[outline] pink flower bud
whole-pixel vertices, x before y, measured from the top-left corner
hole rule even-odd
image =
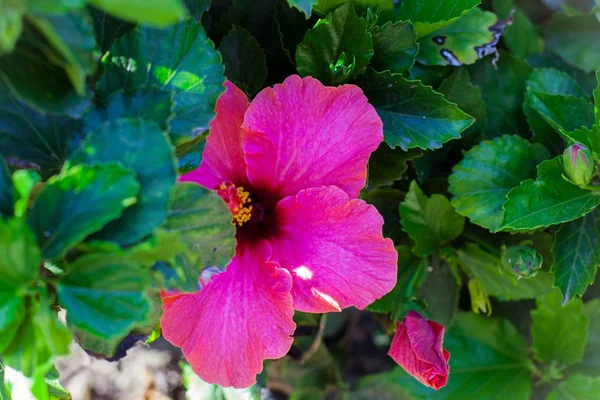
[[[451,355],[442,347],[445,327],[433,321],[428,321],[416,312],[410,310],[402,323],[397,323],[397,329],[388,353],[391,357],[411,375],[424,385],[437,390],[446,385],[449,372],[448,361]]]

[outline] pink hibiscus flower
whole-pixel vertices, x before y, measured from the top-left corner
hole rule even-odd
[[[182,349],[193,370],[206,382],[241,388],[254,384],[265,359],[281,358],[289,351],[295,326],[292,317],[295,310],[318,313],[337,311],[350,306],[363,308],[392,289],[395,285],[397,272],[397,254],[391,241],[382,237],[383,220],[374,207],[356,198],[365,183],[368,158],[382,140],[382,122],[359,88],[355,86],[325,87],[316,79],[291,76],[284,83],[261,91],[250,105],[243,92],[230,82],[226,83],[226,91],[217,102],[217,116],[212,123],[201,167],[182,176],[181,181],[193,181],[216,191],[230,207],[237,230],[236,255],[225,271],[200,282],[202,288],[196,293],[163,293],[164,314],[161,321],[164,338]]]

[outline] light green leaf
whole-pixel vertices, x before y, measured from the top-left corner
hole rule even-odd
[[[563,296],[563,303],[567,302],[576,295],[583,295],[588,285],[594,282],[597,268],[600,264],[600,212],[594,211],[579,219],[563,225],[556,231],[552,251],[554,260],[551,271],[554,275],[554,286],[560,289]]]
[[[47,301],[43,299],[42,302],[36,302],[29,307],[23,322],[9,347],[3,351],[3,360],[9,366],[22,372],[25,376],[30,377],[47,373],[53,365],[53,360],[55,356],[67,354],[72,337],[68,330],[57,318],[55,311],[51,309]]]
[[[393,74],[389,72],[377,73],[371,70],[366,78],[359,82],[371,104],[375,107],[384,124],[384,139],[389,146],[394,148],[399,145],[404,151],[410,148],[433,149],[440,148],[444,142],[461,137],[460,133],[470,126],[475,121],[472,117],[464,113],[453,104],[445,100],[443,96],[417,81],[410,81],[397,74]]]
[[[583,359],[578,363],[574,365],[567,370],[568,373],[579,373],[588,376],[596,377],[600,375],[600,299],[594,299],[584,304],[584,313],[589,321],[587,330],[588,334],[583,353]]]
[[[440,29],[454,22],[460,17],[480,4],[481,0],[414,0],[410,1],[402,1],[395,20],[409,20],[414,23],[418,38],[422,37],[430,33]]]
[[[567,95],[556,95],[545,93],[536,92],[528,88],[526,94],[526,104],[538,112],[546,122],[556,130],[563,129],[569,131],[583,128],[590,128],[594,123],[594,113],[593,106],[588,100]]]
[[[589,97],[587,93],[582,89],[575,79],[566,73],[553,68],[536,68],[531,74],[527,82],[527,88],[533,92],[575,97],[584,99]]]
[[[395,23],[388,22],[381,26],[375,26],[371,31],[373,43],[374,54],[371,60],[371,66],[377,71],[384,71],[388,70],[394,73],[402,73],[407,71],[413,66],[419,47],[416,41],[416,35],[412,24],[408,21],[400,21]]]
[[[23,170],[18,170],[13,173],[12,179],[14,187],[14,193],[16,200],[14,204],[14,216],[21,217],[25,215],[29,206],[30,200],[40,192],[44,185],[35,186],[41,181],[41,176],[33,170],[25,169]]]
[[[251,95],[256,94],[262,87],[267,75],[267,71],[265,54],[258,42],[249,32],[244,29],[234,26],[232,30],[221,40],[219,51],[223,58],[223,63],[225,67],[225,76],[239,87]]]
[[[95,132],[101,129],[104,124],[110,121],[114,121],[121,118],[143,119],[147,121],[153,121],[164,131],[169,131],[169,122],[174,116],[173,110],[174,104],[171,94],[165,92],[153,87],[153,88],[143,88],[125,93],[121,92],[117,92],[105,99],[103,103],[98,104],[84,115],[84,129],[86,133]]]
[[[60,304],[67,309],[67,320],[69,324],[88,333],[93,336],[106,340],[126,334],[136,324],[145,322],[150,310],[150,304],[145,292],[150,283],[149,271],[128,258],[122,253],[94,253],[82,256],[72,263],[66,266],[66,275],[60,279],[57,287]]]
[[[90,16],[86,10],[77,10],[66,14],[58,15],[50,15],[32,14],[28,15],[28,19],[45,38],[48,42],[58,53],[60,58],[52,61],[63,68],[78,95],[85,96],[87,76],[94,75],[97,66],[96,43]]]
[[[175,118],[171,122],[171,137],[175,144],[180,144],[191,139],[209,129],[209,123],[214,117],[214,110],[217,98],[224,90],[223,68],[220,55],[206,36],[201,25],[190,19],[178,23],[166,29],[159,29],[142,26],[124,36],[113,44],[108,55],[103,58],[105,72],[98,86],[100,97],[105,98],[116,91],[122,90],[126,92],[140,88],[159,87],[161,91],[173,94]]]
[[[507,301],[535,298],[552,290],[552,275],[545,271],[541,271],[535,276],[531,278],[517,280],[515,276],[506,272],[502,268],[500,258],[492,255],[480,249],[477,245],[469,243],[465,248],[458,251],[458,255],[461,265],[469,275],[478,279],[485,289],[488,295]]]
[[[7,217],[12,216],[14,212],[14,204],[15,200],[13,192],[13,183],[11,177],[10,172],[3,157],[0,154],[0,221],[2,216]]]
[[[493,13],[474,8],[450,24],[420,37],[418,41],[419,45],[418,61],[425,65],[456,66],[464,64],[472,64],[479,59],[485,56],[496,52],[496,45],[504,28],[504,23]]]
[[[287,0],[288,4],[292,7],[293,7],[297,9],[303,13],[307,19],[311,16],[312,12],[312,8],[317,2],[317,0]]]
[[[163,229],[169,232],[177,232],[181,234],[181,239],[188,247],[190,252],[198,257],[197,273],[200,273],[203,268],[209,266],[216,266],[225,267],[233,257],[236,243],[235,234],[235,228],[232,222],[232,217],[227,206],[220,197],[213,192],[193,183],[179,183],[173,188],[169,205],[169,213]]]
[[[449,180],[449,192],[453,194],[452,203],[458,213],[467,217],[474,223],[484,227],[493,232],[497,230],[502,221],[503,213],[503,205],[510,190],[518,186],[523,180],[535,177],[537,165],[550,156],[545,148],[538,144],[533,144],[517,136],[510,136],[506,135],[490,141],[483,141],[466,153],[463,159],[454,168]]]
[[[44,379],[47,389],[49,395],[51,400],[71,400],[72,398],[69,392],[64,388],[59,380],[59,373],[54,366],[44,377]]]
[[[26,3],[19,0],[2,1],[2,15],[0,15],[0,55],[12,52],[22,32],[23,26],[23,18],[27,11],[27,7]],[[0,381],[0,390],[2,385]]]
[[[358,17],[351,3],[345,3],[327,15],[325,19],[320,19],[314,27],[307,32],[301,44],[297,47],[295,56],[298,72],[301,76],[312,76],[327,85],[338,84],[352,78],[356,78],[364,72],[374,52],[372,39],[365,20]]]
[[[24,166],[36,167],[44,177],[48,177],[59,172],[66,158],[67,149],[69,140],[74,137],[79,127],[78,121],[65,117],[55,117],[42,114],[23,104],[10,94],[6,87],[0,82],[0,154],[6,158],[15,159]]]
[[[187,9],[181,0],[129,0],[125,2],[117,0],[89,0],[89,3],[93,6],[117,17],[136,23],[140,23],[160,27],[164,27],[176,23],[187,15]]]
[[[600,23],[594,15],[585,15],[570,17],[562,13],[555,13],[547,24],[546,39],[546,45],[547,49],[561,56],[567,63],[588,73],[600,70],[600,54],[597,50],[597,41],[600,34]]]
[[[109,222],[120,217],[125,209],[135,201],[135,197],[140,188],[134,173],[125,169],[117,163],[70,167],[59,175],[50,179],[35,201],[32,208],[27,214],[27,219],[38,239],[44,258],[57,259],[63,256],[67,251],[93,233],[98,231]]]
[[[394,13],[394,0],[350,0],[356,11],[359,16],[364,16],[365,13],[368,7],[379,16],[377,20],[379,26],[387,22],[391,21]],[[325,16],[349,0],[317,0],[316,4],[313,7],[313,11],[320,16]]]
[[[600,377],[596,377],[594,378],[581,375],[571,375],[564,381],[557,383],[552,391],[545,400],[561,400],[592,399],[597,398],[600,391]]]
[[[428,198],[423,193],[416,181],[412,181],[408,192],[404,200],[400,205],[399,209],[403,230],[414,240],[415,244],[413,251],[416,255],[423,257],[433,254],[440,246],[457,238],[464,228],[465,218],[456,213],[446,196],[435,194]]]
[[[538,177],[535,181],[531,179],[522,182],[520,186],[513,189],[507,194],[507,199],[504,205],[504,218],[498,230],[532,230],[578,219],[591,211],[600,204],[600,192],[582,189],[563,179],[563,169],[559,157],[553,159],[545,161],[538,166]]]
[[[503,319],[479,317],[471,313],[459,313],[454,323],[446,333],[443,346],[451,355],[449,362],[450,374],[447,385],[437,391],[426,387],[398,367],[391,371],[369,376],[359,382],[358,388],[375,381],[394,384],[408,390],[414,398],[429,400],[458,400],[471,399],[504,400],[508,398],[512,400],[529,400],[531,392],[532,380],[525,341],[509,321]]]
[[[506,26],[503,34],[502,39],[511,53],[520,58],[523,59],[530,55],[543,52],[544,48],[544,41],[537,31],[537,27],[532,23],[524,12],[515,5],[515,0],[493,0],[493,6],[494,10],[499,17],[505,19],[509,17],[512,12],[512,24]]]
[[[535,353],[535,359],[541,362],[548,363],[554,361],[564,365],[571,365],[581,360],[583,356],[584,347],[587,337],[588,318],[583,312],[583,302],[579,299],[574,299],[567,304],[563,306],[562,295],[556,290],[536,299],[536,309],[531,311],[532,323],[531,332],[533,340],[532,347]]]
[[[494,57],[488,57],[474,64],[469,70],[472,83],[480,88],[483,101],[486,105],[488,122],[486,132],[486,138],[491,138],[507,134],[520,134],[530,129],[523,112],[523,105],[526,82],[533,69],[524,61],[514,57],[501,49],[498,60],[494,61]]]
[[[139,119],[118,119],[104,125],[101,130],[89,136],[80,151],[72,157],[74,163],[120,162],[125,167],[134,171],[141,186],[136,203],[125,211],[121,218],[109,224],[93,238],[127,244],[132,244],[150,234],[154,228],[162,224],[166,218],[170,191],[176,180],[175,160],[173,150],[166,135],[155,122]]]
[[[583,127],[580,129],[576,129],[572,131],[560,130],[560,133],[571,141],[581,143],[587,146],[594,154],[596,160],[600,159],[600,125],[594,124],[589,130],[587,127]]]

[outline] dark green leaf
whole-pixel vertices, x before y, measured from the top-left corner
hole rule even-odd
[[[434,31],[442,28],[454,22],[460,17],[481,3],[481,0],[414,0],[410,1],[403,1],[396,16],[396,20],[411,20],[415,25],[418,37],[424,36]]]
[[[600,299],[594,299],[584,304],[584,313],[587,317],[589,321],[587,330],[588,334],[584,349],[583,358],[580,362],[572,366],[568,371],[570,373],[579,373],[588,376],[593,376],[595,377],[600,375]]]
[[[276,0],[275,7],[275,19],[281,44],[281,46],[292,64],[295,64],[295,54],[297,46],[301,43],[307,31],[314,26],[313,18],[307,20],[304,14],[296,9],[289,6],[287,0]]]
[[[61,278],[57,287],[59,300],[62,306],[67,309],[67,321],[71,325],[101,339],[110,339],[127,333],[135,324],[144,322],[148,316],[150,309],[148,298],[144,292],[150,283],[148,271],[135,262],[131,261],[123,253],[92,253],[79,258],[73,263],[66,265],[67,274]]]
[[[50,179],[27,214],[28,221],[36,235],[45,259],[57,259],[63,256],[67,251],[93,233],[98,231],[109,222],[120,217],[125,209],[136,201],[135,197],[140,189],[140,184],[136,181],[134,173],[115,163],[84,166],[75,166],[64,171],[59,175]]]
[[[579,129],[583,127],[590,128],[595,122],[593,105],[588,100],[567,95],[558,95],[536,92],[528,88],[526,95],[526,104],[538,112],[546,122],[556,130],[563,129],[569,131]]]
[[[182,174],[198,168],[202,160],[202,156],[206,143],[206,137],[203,135],[199,135],[194,139],[181,145],[176,148],[176,156],[178,160],[178,170],[180,174]]]
[[[524,12],[515,5],[515,0],[493,0],[493,4],[494,10],[499,17],[505,19],[512,15],[512,24],[506,27],[502,37],[503,41],[512,54],[522,59],[532,54],[541,53],[544,49],[544,41],[537,31],[536,26],[532,23]]]
[[[308,31],[303,41],[296,50],[296,62],[299,74],[303,76],[312,76],[327,85],[338,84],[348,79],[355,78],[364,72],[373,54],[373,42],[364,19],[358,17],[351,3],[345,3],[317,23],[314,28]]]
[[[312,12],[312,8],[315,3],[317,3],[317,0],[287,0],[288,4],[293,7],[297,9],[305,14],[306,18],[310,17]]]
[[[381,26],[375,26],[371,31],[373,43],[374,54],[370,65],[377,71],[384,71],[389,70],[392,72],[402,73],[408,71],[414,63],[419,47],[416,41],[416,35],[412,24],[408,21],[394,23],[389,22]]]
[[[371,104],[375,107],[384,124],[384,139],[391,148],[398,146],[405,150],[409,148],[433,149],[440,148],[444,142],[461,137],[460,133],[471,125],[475,121],[472,117],[464,113],[453,104],[445,100],[443,96],[417,81],[410,81],[397,74],[393,74],[389,72],[377,73],[370,71],[367,77],[360,83]]]
[[[395,384],[407,390],[416,398],[428,400],[455,400],[472,399],[503,400],[509,398],[513,400],[530,400],[532,381],[525,341],[509,321],[501,319],[486,319],[470,313],[459,313],[453,326],[447,332],[444,339],[444,347],[451,355],[449,362],[450,374],[447,386],[436,391],[426,387],[410,376],[399,367],[389,372],[371,376],[360,382],[359,388],[367,382],[375,380]]]
[[[449,264],[434,256],[431,262],[432,265],[426,269],[426,275],[423,282],[419,287],[416,293],[416,297],[426,302],[428,318],[433,320],[445,326],[450,326],[458,310],[459,292],[460,286],[454,273]]]
[[[356,10],[359,16],[363,16],[368,7],[369,8],[378,15],[377,21],[380,26],[387,22],[392,20],[394,12],[394,0],[350,0],[350,1]],[[319,15],[324,16],[333,11],[348,0],[318,0],[313,7],[313,11]]]
[[[472,244],[468,244],[465,248],[458,251],[458,256],[461,264],[469,275],[479,280],[485,289],[487,294],[498,298],[501,300],[518,300],[535,298],[552,290],[552,275],[545,271],[541,271],[535,276],[531,278],[517,280],[515,276],[504,271],[501,265],[500,258],[492,255],[480,249],[477,245]]]
[[[464,64],[472,64],[479,59],[485,56],[496,52],[496,45],[504,28],[504,23],[493,13],[474,8],[458,19],[450,24],[420,37],[418,41],[419,45],[418,61],[425,65],[456,66]]]
[[[10,54],[3,56],[0,60],[0,79],[18,99],[42,112],[69,116],[78,118],[90,104],[91,93],[84,96],[79,96],[71,85],[68,75],[62,67],[52,62],[56,59],[61,59],[61,55],[43,37],[36,29],[27,24],[27,28],[21,36],[14,51]]]
[[[561,130],[560,133],[571,141],[581,143],[587,146],[593,152],[596,159],[600,159],[600,125],[595,124],[589,129],[585,127],[571,131]]]
[[[527,88],[533,92],[567,96],[571,96],[579,98],[588,98],[588,94],[581,88],[575,79],[574,79],[566,73],[553,68],[536,68],[530,76],[527,82]]]
[[[188,246],[191,253],[198,257],[197,273],[207,266],[216,266],[225,267],[233,257],[236,241],[234,236],[235,230],[228,207],[218,195],[194,183],[179,183],[173,188],[169,208],[169,214],[163,229],[172,232],[180,232],[182,241]]]
[[[129,0],[125,2],[118,0],[88,0],[89,4],[110,14],[128,21],[161,27],[167,26],[176,23],[187,15],[187,9],[181,0]]]
[[[125,210],[121,218],[108,224],[103,230],[94,236],[97,239],[117,242],[123,244],[132,244],[151,233],[154,228],[162,224],[167,216],[169,196],[170,191],[176,180],[176,170],[173,150],[166,135],[155,122],[137,119],[119,119],[105,124],[101,130],[90,135],[84,144],[81,151],[73,156],[73,162],[79,163],[119,162],[127,168],[134,171],[141,186],[137,201],[134,205]]]
[[[552,250],[554,260],[551,271],[554,275],[554,286],[560,289],[563,295],[563,302],[567,302],[576,295],[583,295],[588,285],[594,282],[597,268],[600,264],[600,214],[597,210],[577,220],[562,225],[555,234]]]
[[[360,194],[360,198],[375,206],[384,219],[383,232],[383,236],[391,238],[396,243],[400,243],[404,236],[405,236],[401,230],[398,208],[400,203],[403,199],[404,195],[400,190],[389,187],[383,187],[370,190],[363,190]]]
[[[77,9],[79,9],[85,6],[86,0],[29,0],[27,3],[31,12],[35,13],[50,14],[63,14],[71,11]]]
[[[494,63],[494,57],[488,57],[472,66],[469,70],[473,84],[480,88],[483,100],[486,105],[488,122],[486,132],[486,137],[491,138],[507,134],[522,134],[530,130],[523,111],[523,105],[526,82],[532,70],[530,66],[524,61],[516,58],[501,50],[499,54],[499,59]]]
[[[536,299],[536,310],[531,312],[532,320],[531,334],[533,339],[532,348],[535,353],[536,360],[546,363],[554,361],[564,365],[571,365],[581,360],[583,356],[584,347],[587,337],[588,318],[583,312],[583,302],[579,299],[574,299],[566,305],[562,304],[562,296],[558,290],[554,291]]]
[[[437,91],[441,93],[449,101],[457,104],[460,109],[475,118],[475,122],[462,133],[463,140],[476,141],[480,140],[486,125],[487,118],[485,105],[482,99],[480,89],[471,84],[469,74],[465,66],[457,69],[452,74],[443,81]]]
[[[600,71],[597,71],[596,74],[597,85],[593,92],[594,104],[595,104],[594,109],[596,120],[596,125],[600,125]]]
[[[86,92],[86,77],[94,74],[97,66],[95,37],[90,17],[85,9],[61,15],[29,15],[29,20],[59,54],[60,58],[52,61],[64,69],[77,93],[82,97]]]
[[[239,87],[251,95],[256,94],[262,87],[267,75],[266,61],[264,52],[255,38],[249,32],[241,28],[235,27],[221,40],[219,50],[223,58],[223,63],[225,67],[225,76]]]
[[[382,143],[376,151],[370,156],[368,167],[368,188],[392,185],[395,180],[400,180],[408,168],[407,162],[422,155],[422,151],[418,149],[412,149],[408,151],[404,151],[400,149],[391,149],[387,144]]]
[[[0,154],[0,220],[2,216],[8,217],[13,215],[14,211],[14,204],[15,200],[13,192],[13,184],[10,173],[3,157]]]
[[[573,375],[564,381],[558,383],[545,400],[563,400],[586,399],[592,399],[598,396],[600,392],[600,377],[596,377],[594,378],[581,375]]]
[[[96,40],[100,46],[101,52],[104,53],[109,50],[114,41],[118,39],[135,28],[135,24],[116,18],[102,11],[92,7],[89,7],[89,11],[93,22]]]
[[[561,13],[555,13],[547,25],[546,42],[547,49],[561,56],[567,63],[588,73],[598,70],[600,70],[600,54],[597,50],[597,40],[600,33],[600,23],[594,15],[585,15],[570,17]]]
[[[105,123],[122,118],[143,119],[147,121],[153,121],[164,131],[169,131],[169,121],[174,117],[172,95],[156,88],[143,88],[126,93],[118,92],[103,100],[104,102],[89,110],[84,116],[84,127],[86,134],[100,130]]]
[[[513,189],[507,194],[507,199],[504,205],[504,217],[499,230],[532,230],[578,219],[591,211],[600,204],[600,192],[582,189],[568,182],[562,177],[563,169],[559,157],[553,159],[545,161],[538,166],[538,177],[535,181],[531,179],[522,182],[520,186]]]
[[[417,255],[423,257],[433,254],[440,246],[457,238],[464,228],[465,218],[456,213],[446,196],[435,194],[428,198],[423,193],[416,181],[412,181],[408,193],[399,208],[402,228],[416,243],[412,250]]]
[[[482,141],[479,146],[474,146],[454,168],[449,180],[449,191],[453,194],[452,203],[458,213],[467,217],[474,223],[495,232],[502,221],[505,199],[510,190],[518,186],[523,180],[535,177],[537,165],[549,156],[544,147],[538,144],[532,144],[517,136],[510,136],[506,135],[490,141]]]
[[[209,128],[209,123],[214,117],[214,110],[217,98],[224,90],[223,68],[220,55],[207,38],[201,26],[191,18],[165,29],[159,29],[143,26],[129,33],[114,43],[104,61],[105,72],[99,84],[100,98],[105,98],[116,91],[123,90],[127,92],[135,89],[156,86],[162,91],[173,94],[175,118],[171,122],[171,137],[175,144],[180,144],[193,138]]]
[[[211,0],[183,0],[186,6],[190,15],[198,22],[200,22],[202,17],[203,13],[209,10],[211,6]]]

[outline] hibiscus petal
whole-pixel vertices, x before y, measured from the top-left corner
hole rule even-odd
[[[367,162],[370,155],[378,146],[383,137],[382,122],[375,110],[368,102],[361,89],[353,85],[345,85],[337,87],[326,87],[311,77],[301,78],[295,75],[289,77],[282,84],[262,90],[253,101],[245,116],[243,146],[246,157],[248,176],[254,187],[267,192],[279,199],[289,195],[296,195],[301,189],[334,184],[355,198],[365,183]]]
[[[247,184],[246,167],[241,141],[241,126],[243,122],[244,115],[250,104],[245,93],[229,81],[225,81],[226,91],[219,98],[216,105],[216,117],[210,124],[211,129],[207,139],[201,165],[196,169],[180,176],[180,181],[191,181],[196,182],[212,190],[225,181],[229,181],[239,186]]]
[[[239,388],[247,387],[256,382],[256,375],[263,369],[263,360],[279,358],[285,355],[291,346],[294,329],[292,299],[290,292],[292,283],[289,272],[268,261],[270,250],[268,244],[263,242],[252,249],[240,249],[225,272],[214,275],[199,292],[191,294],[163,294],[163,304],[164,312],[161,322],[163,336],[170,342],[180,347],[195,373],[206,382]]]
[[[323,312],[336,311],[349,306],[363,308],[392,289],[396,283],[397,271],[397,253],[391,240],[382,238],[383,220],[375,208],[361,200],[351,200],[345,192],[334,186],[305,189],[297,195],[285,198],[278,203],[275,210],[276,227],[273,237],[269,239],[273,250],[273,260],[292,273],[294,308],[306,312]]]

